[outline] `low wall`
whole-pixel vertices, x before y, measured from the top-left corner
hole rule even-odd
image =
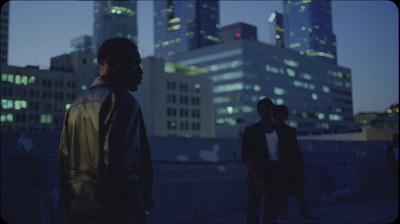
[[[149,137],[154,164],[155,174],[155,195],[157,207],[151,210],[148,218],[150,222],[155,223],[170,222],[174,223],[185,222],[207,216],[245,210],[246,204],[246,168],[240,161],[241,154],[240,150],[241,144],[240,139],[212,139]],[[2,218],[11,223],[52,223],[63,220],[58,205],[58,193],[56,169],[59,138],[59,134],[39,133],[1,133],[1,212]],[[390,173],[385,161],[386,149],[388,142],[380,141],[359,142],[321,141],[303,140],[299,142],[304,156],[306,173],[306,188],[305,195],[308,203],[344,203],[354,200],[378,200],[392,196]],[[291,198],[287,203],[294,203]],[[22,144],[26,150],[21,149]]]

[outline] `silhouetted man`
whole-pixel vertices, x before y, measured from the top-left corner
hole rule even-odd
[[[393,140],[391,144],[387,147],[387,150],[386,161],[391,171],[392,180],[394,193],[397,199],[399,198],[399,136],[396,132],[393,136]]]
[[[265,199],[265,207],[263,223],[277,223],[277,218],[278,208],[285,192],[285,187],[284,180],[286,173],[286,169],[288,162],[288,156],[287,151],[289,143],[289,137],[277,126],[272,121],[272,110],[274,106],[270,99],[266,98],[258,101],[257,108],[261,121],[249,126],[245,129],[242,141],[242,161],[246,164],[248,171],[248,192],[247,223],[259,223],[259,214],[261,200],[264,195]]]
[[[58,170],[61,192],[61,198],[68,222],[75,223],[142,223],[146,222],[146,210],[154,207],[153,196],[153,169],[150,150],[143,121],[140,105],[128,91],[136,91],[142,80],[141,58],[136,45],[128,39],[120,38],[114,38],[106,41],[102,44],[98,52],[98,59],[100,74],[94,81],[89,91],[78,98],[66,112],[59,150]]]
[[[298,143],[296,130],[285,123],[289,115],[289,111],[287,107],[283,105],[276,105],[273,110],[273,114],[274,120],[277,126],[281,128],[286,134],[285,135],[290,137],[290,144],[288,154],[290,157],[290,162],[288,166],[287,175],[285,180],[287,187],[287,191],[285,195],[286,196],[282,201],[280,213],[282,218],[286,216],[287,208],[286,197],[293,195],[295,196],[299,206],[301,214],[303,219],[308,220],[319,220],[309,209],[306,202],[304,194],[305,186],[304,163],[302,154]]]

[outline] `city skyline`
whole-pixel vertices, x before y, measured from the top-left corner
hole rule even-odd
[[[361,112],[382,112],[392,104],[398,102],[398,10],[394,3],[387,1],[372,1],[366,2],[344,1],[333,1],[332,4],[334,33],[337,37],[338,65],[351,69],[353,77],[353,104],[354,114]],[[12,1],[10,10],[9,64],[18,66],[35,65],[45,68],[50,65],[50,58],[69,52],[70,40],[76,36],[87,35],[93,35],[93,2],[60,1],[28,2]],[[258,38],[260,42],[270,43],[268,36],[269,29],[268,18],[272,11],[283,12],[283,1],[259,1],[255,2],[229,1],[220,1],[220,21],[221,27],[242,21],[258,27]],[[138,46],[143,58],[154,54],[153,41],[153,1],[138,1]],[[244,8],[246,12],[250,11],[253,13],[243,13]]]

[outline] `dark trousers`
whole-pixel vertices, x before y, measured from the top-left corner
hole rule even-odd
[[[310,211],[308,207],[305,199],[304,192],[300,191],[292,193],[296,198],[302,217],[304,217],[310,214]],[[279,213],[282,215],[283,215],[288,211],[288,207],[287,202],[285,197],[282,201],[281,206],[279,209]]]
[[[146,219],[147,215],[140,195],[141,195],[137,182],[133,181],[128,181],[114,191],[113,190],[114,195],[108,196],[106,201],[99,215],[86,214],[82,213],[68,214],[68,223],[72,223],[76,224],[81,223],[105,223],[109,224],[124,223],[146,223]]]
[[[268,173],[266,173],[264,177],[265,188],[263,193],[258,192],[255,186],[253,178],[249,175],[248,182],[248,190],[247,219],[247,223],[251,224],[260,223],[260,219],[259,214],[261,206],[261,201],[264,196],[265,203],[264,212],[263,223],[276,223],[277,221],[278,209],[282,202],[283,198],[284,191],[283,180],[283,175],[281,166],[279,162],[273,162],[268,167]]]

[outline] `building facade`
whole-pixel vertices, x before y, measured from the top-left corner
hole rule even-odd
[[[126,38],[136,43],[137,43],[137,1],[116,1],[106,0],[104,1],[94,1],[94,21],[93,38],[94,44],[93,51],[96,53],[102,43],[109,38],[120,37]]]
[[[197,74],[207,72],[208,70],[191,66],[185,66],[170,62],[165,61],[162,59],[153,57],[143,58],[142,65],[144,73],[142,83],[139,87],[138,91],[133,93],[139,102],[141,106],[148,135],[153,136],[169,136],[192,137],[203,137],[201,138],[215,137],[215,130],[212,89],[212,84],[210,80]]]
[[[9,1],[2,3],[1,10],[1,31],[0,29],[1,35],[1,42],[0,40],[1,45],[0,47],[1,53],[0,57],[2,66],[7,64],[8,62],[8,47],[9,27]]]
[[[354,118],[355,123],[358,128],[369,128],[380,129],[397,130],[398,132],[399,126],[399,104],[397,103],[398,104],[393,104],[384,112],[379,113],[377,112],[364,112],[356,114]]]
[[[298,134],[302,135],[320,132],[332,132],[342,129],[352,128],[353,118],[351,70],[332,63],[320,61],[315,58],[304,56],[297,52],[254,41],[237,40],[172,56],[171,60],[179,64],[190,65],[206,68],[211,71],[200,75],[210,78],[213,82],[213,87],[216,130],[217,128],[217,137],[240,137],[246,125],[259,121],[256,105],[259,99],[266,97],[270,98],[276,104],[284,104],[289,108],[290,112],[288,123],[293,127],[297,128]]]
[[[308,0],[304,1],[284,0],[284,27],[286,31],[285,34],[285,47],[301,53],[302,54],[318,58],[325,61],[337,63],[336,36],[333,34],[331,0],[323,1]]]
[[[218,36],[218,32],[220,28],[219,21],[219,2],[217,1],[190,0],[186,1],[167,0],[165,1],[154,1],[154,42],[155,56],[157,57],[164,58],[177,53],[185,52],[190,50],[208,46],[215,44],[219,42]]]
[[[93,44],[92,39],[94,39],[90,36],[84,35],[82,36],[78,36],[72,39],[70,43],[70,53],[79,52],[88,53],[92,53],[93,51]]]
[[[29,131],[52,132],[61,131],[66,110],[77,96],[75,92],[76,88],[75,81],[75,77],[73,73],[62,71],[42,70],[37,67],[29,67],[1,66],[1,131]]]
[[[256,27],[252,25],[241,22],[222,27],[219,33],[219,37],[221,42],[226,42],[238,39],[243,39],[257,41],[257,27]]]
[[[269,24],[270,32],[270,42],[271,44],[280,48],[285,48],[285,34],[283,14],[277,12],[273,12],[270,16],[268,20]]]

